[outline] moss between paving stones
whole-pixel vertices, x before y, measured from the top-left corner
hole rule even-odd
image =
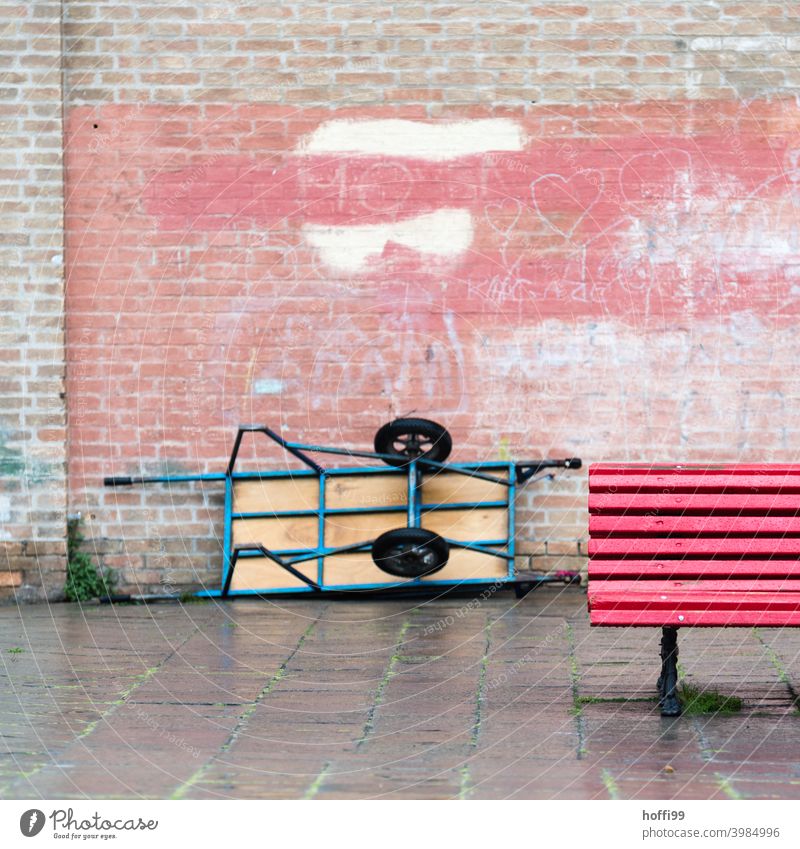
[[[743,705],[742,699],[735,696],[727,696],[710,689],[702,690],[694,685],[683,682],[680,689],[680,696],[682,704],[683,713],[687,715],[699,715],[718,714],[727,715],[740,712]]]
[[[657,701],[657,697],[606,697],[584,696],[580,696],[575,699],[575,707],[590,704],[597,704],[614,703],[619,704],[632,703],[653,702]]]
[[[728,715],[741,711],[743,703],[741,698],[733,696],[726,696],[714,690],[701,690],[693,685],[684,682],[681,687],[680,695],[683,706],[683,713],[689,715],[702,715],[717,714]],[[606,697],[580,696],[575,699],[573,713],[579,712],[584,705],[595,704],[620,704],[650,702],[658,701],[657,697]]]

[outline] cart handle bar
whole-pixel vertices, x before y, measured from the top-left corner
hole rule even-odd
[[[574,457],[561,460],[545,460],[530,462],[524,462],[516,464],[516,478],[518,483],[523,483],[544,469],[551,468],[580,469],[583,466],[580,458]]]
[[[227,478],[225,473],[209,473],[211,474],[167,476],[146,476],[142,477],[126,476],[113,476],[104,478],[104,486],[110,487],[125,486],[153,483],[176,483],[202,481],[223,481]],[[545,468],[555,468],[578,469],[582,466],[581,458],[568,458],[563,460],[546,460],[520,463],[516,465],[516,483],[524,483]],[[490,476],[482,476],[490,480],[507,485],[508,481]],[[436,464],[431,461],[422,460],[422,464],[434,465],[438,467],[449,468],[444,464]],[[478,476],[473,472],[463,472],[470,476]],[[451,471],[463,471],[453,469]]]

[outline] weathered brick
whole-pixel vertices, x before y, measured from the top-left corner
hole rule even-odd
[[[13,563],[9,562],[8,563],[0,562],[0,586],[18,586],[21,582],[22,569],[18,568],[21,565],[26,566],[29,564],[24,560],[18,560]]]
[[[9,69],[0,82],[15,100],[7,113],[11,119],[4,128],[11,170],[5,178],[19,187],[6,197],[18,199],[3,209],[3,229],[23,236],[6,242],[12,248],[4,259],[2,275],[3,294],[9,293],[16,302],[6,306],[18,317],[14,325],[24,331],[16,350],[3,357],[12,377],[0,409],[15,410],[20,430],[0,424],[0,491],[17,492],[6,500],[0,495],[0,518],[4,534],[13,536],[15,544],[4,543],[0,552],[0,581],[7,587],[21,587],[19,599],[56,598],[64,581],[52,578],[53,569],[64,568],[66,499],[66,450],[63,384],[34,379],[42,363],[55,363],[62,376],[64,369],[63,306],[63,200],[62,175],[61,74],[59,66],[59,4],[20,4],[0,9],[5,39],[0,48],[14,49],[22,71]]]
[[[412,407],[453,427],[460,459],[506,451],[684,459],[790,456],[794,432],[777,421],[791,421],[800,394],[790,380],[798,349],[789,332],[798,275],[789,199],[776,190],[794,174],[796,56],[800,32],[793,10],[780,4],[665,4],[657,17],[646,3],[433,4],[244,6],[226,18],[218,4],[149,4],[138,18],[123,4],[70,1],[3,7],[5,75],[0,179],[13,188],[2,216],[0,303],[12,329],[0,375],[0,459],[13,471],[0,488],[9,501],[4,527],[23,542],[10,552],[25,580],[35,556],[63,557],[66,442],[70,447],[70,510],[82,511],[99,560],[154,578],[159,569],[219,568],[220,493],[215,488],[113,492],[99,486],[103,474],[178,461],[182,469],[222,469],[236,420],[277,418],[295,436],[368,445],[375,426]],[[402,161],[315,163],[292,179],[268,180],[323,122],[340,118],[433,121],[504,117],[520,126],[526,153],[419,168]],[[326,267],[302,228],[410,218],[443,207],[469,212],[474,236],[463,262],[413,266],[410,246],[389,240],[374,260],[381,273],[352,274]],[[542,561],[572,560],[585,533],[585,476],[524,490],[518,510],[519,551]],[[67,114],[69,431],[64,423],[61,100]],[[543,194],[533,186],[543,175],[560,174],[570,189],[587,173],[596,176],[554,211],[558,183]],[[775,376],[769,386],[743,388],[754,373]],[[66,53],[59,64],[59,6],[63,6]],[[199,167],[199,173],[166,189],[170,176]],[[684,170],[668,159],[676,148],[690,157]]]

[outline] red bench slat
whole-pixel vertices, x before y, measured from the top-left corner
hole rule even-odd
[[[705,474],[701,473],[672,475],[667,473],[655,474],[590,474],[590,486],[594,492],[625,493],[660,493],[665,495],[674,494],[714,493],[721,494],[741,493],[746,494],[789,494],[800,493],[800,471],[775,475],[743,474]]]
[[[654,494],[612,494],[591,492],[589,498],[589,514],[617,514],[634,515],[639,514],[676,515],[777,515],[800,516],[800,499],[795,495],[712,494],[676,495]]]
[[[593,463],[590,468],[590,475],[621,474],[665,474],[676,475],[702,473],[707,474],[740,474],[757,473],[761,475],[779,475],[793,472],[800,473],[800,464],[742,464],[732,463],[710,464],[687,463],[681,464],[649,463]]]
[[[763,609],[800,611],[800,594],[794,593],[726,592],[710,592],[699,589],[694,591],[674,590],[670,593],[662,592],[642,592],[623,591],[601,592],[591,588],[589,593],[592,609],[624,609],[645,610],[672,609],[701,610],[706,609],[729,610],[746,610]]]
[[[612,594],[637,593],[648,595],[658,593],[674,598],[675,592],[698,593],[734,593],[740,595],[745,592],[755,594],[796,593],[800,598],[800,579],[771,578],[754,580],[744,579],[667,579],[663,580],[641,579],[620,580],[616,579],[602,580],[592,580],[589,595],[601,594],[606,597]]]
[[[714,579],[731,577],[760,579],[765,578],[800,578],[800,560],[703,560],[631,559],[593,559],[589,561],[588,572],[590,581],[606,579],[622,579],[661,580],[669,577]]]
[[[800,611],[795,612],[767,610],[708,610],[704,611],[660,610],[615,610],[611,609],[599,610],[591,610],[591,624],[599,626],[684,627],[688,626],[703,627],[800,627]]]
[[[751,537],[755,536],[784,537],[800,536],[800,518],[790,517],[710,517],[640,516],[591,516],[589,523],[590,536],[596,537],[625,536],[631,537],[642,536],[662,537],[666,536],[733,537]]]

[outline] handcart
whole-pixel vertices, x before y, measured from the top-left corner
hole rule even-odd
[[[385,425],[376,432],[373,452],[289,442],[265,425],[240,425],[225,473],[105,478],[105,486],[202,481],[219,481],[225,488],[222,580],[220,589],[205,589],[196,594],[205,597],[435,588],[483,584],[512,585],[520,597],[543,582],[577,582],[580,574],[570,571],[542,575],[515,572],[514,505],[517,488],[549,468],[580,469],[581,459],[445,463],[453,447],[449,432],[436,422],[419,418],[400,418]],[[244,435],[263,433],[306,467],[267,471],[236,471],[236,464]],[[326,454],[379,461],[381,465],[325,468],[308,454]]]

